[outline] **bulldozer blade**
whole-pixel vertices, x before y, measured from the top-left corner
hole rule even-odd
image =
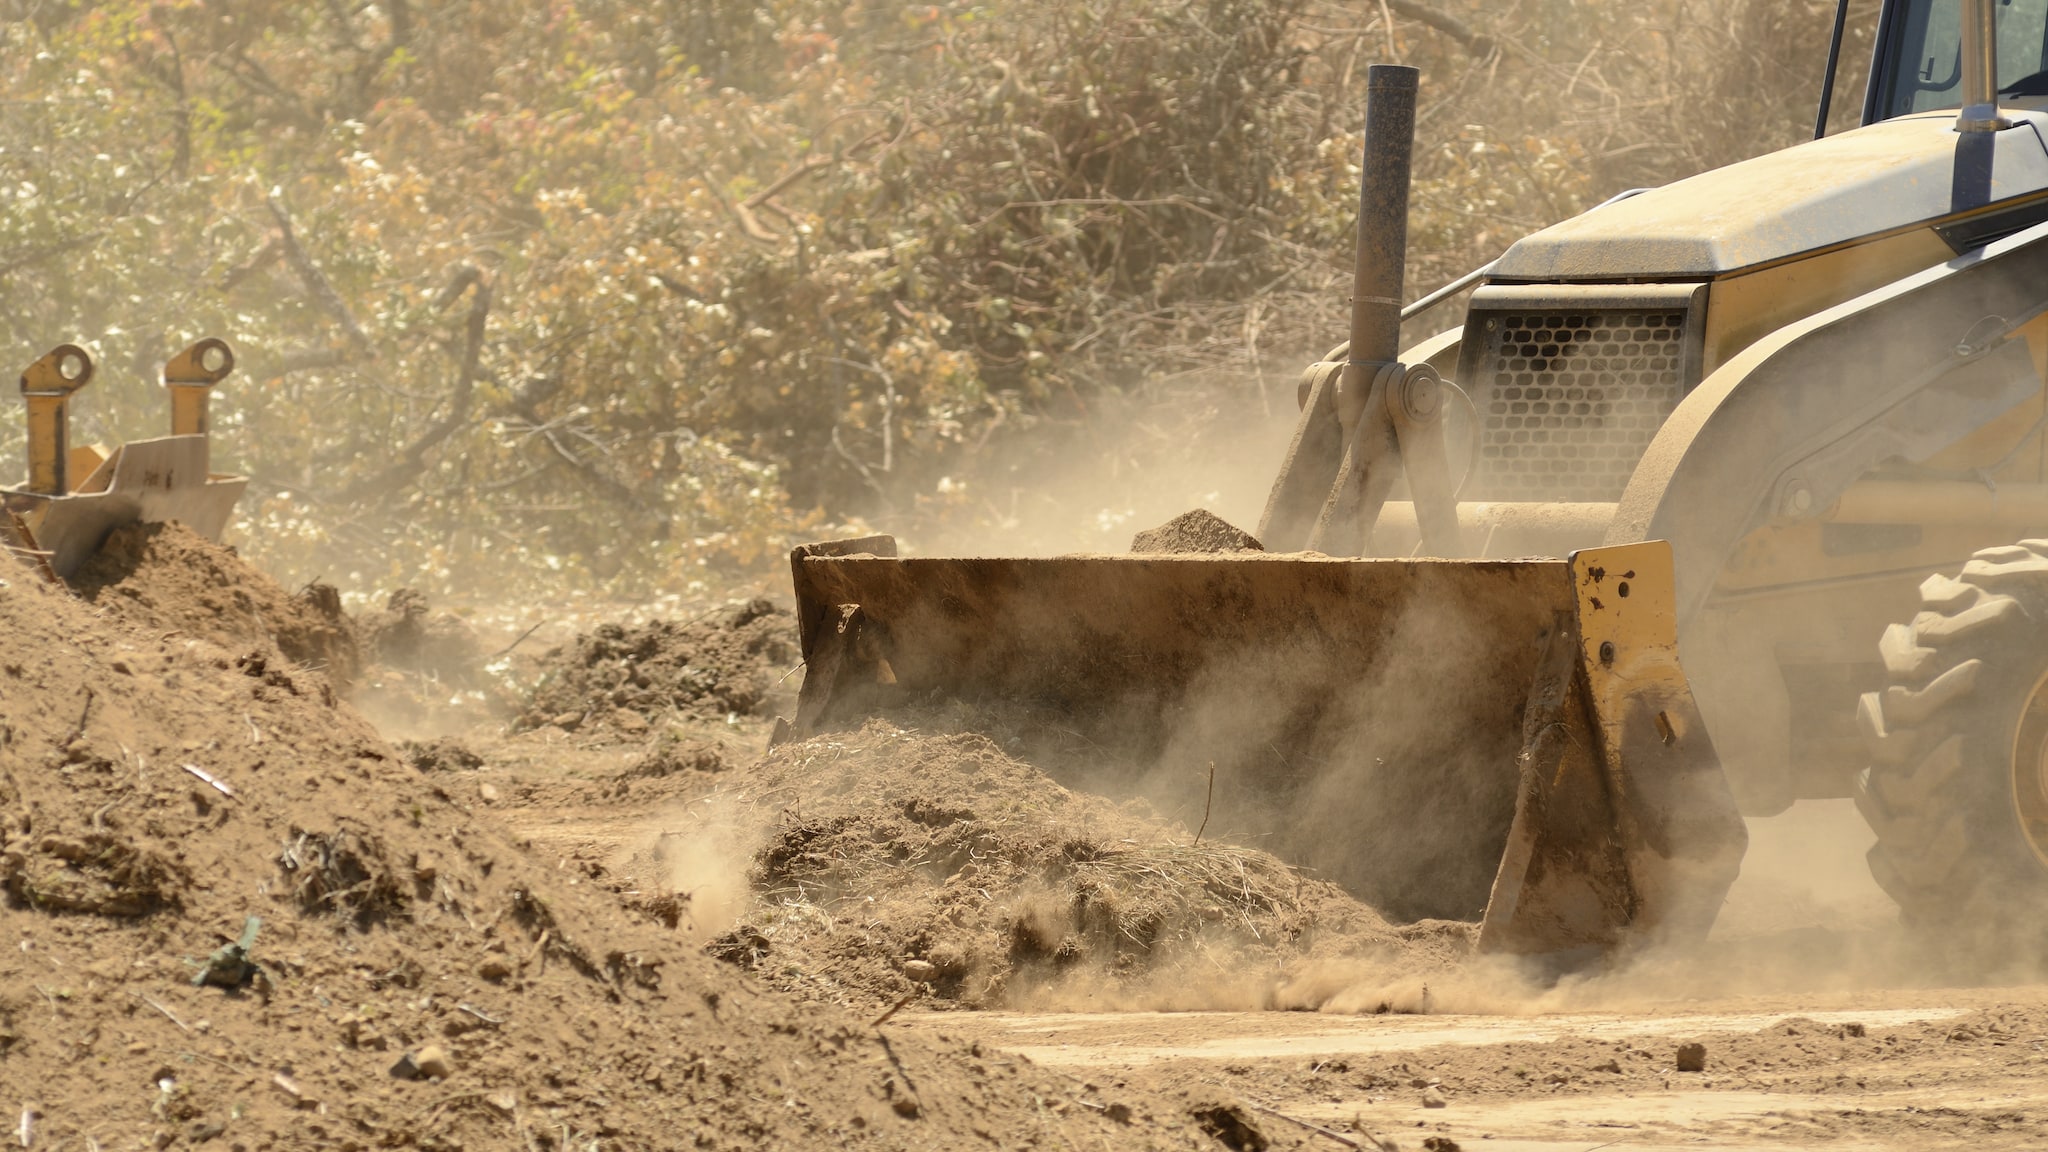
[[[68,579],[96,552],[112,530],[132,521],[180,521],[209,540],[219,538],[248,482],[244,477],[209,474],[206,436],[179,435],[122,444],[74,491],[62,498],[41,500],[15,495],[22,505],[20,513],[58,576]]]
[[[1262,554],[897,559],[888,536],[802,546],[791,557],[806,675],[789,735],[799,739],[882,715],[909,724],[982,728],[1067,776],[1109,790],[1172,794],[1193,780],[1214,779],[1214,827],[1331,877],[1396,917],[1480,920],[1482,944],[1495,951],[1572,955],[1607,953],[1647,932],[1702,932],[1732,875],[1743,833],[1668,642],[1669,552],[1660,544],[1596,550],[1567,561],[1386,560]],[[1601,591],[1616,580],[1631,584],[1626,596]],[[1662,598],[1666,616],[1642,611]]]
[[[1566,956],[1702,938],[1711,927],[1747,847],[1747,833],[1678,660],[1672,556],[1668,543],[1652,542],[1577,551],[1568,561],[1573,603],[1559,615],[1524,711],[1515,815],[1481,926],[1480,951]]]

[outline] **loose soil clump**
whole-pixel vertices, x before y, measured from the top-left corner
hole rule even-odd
[[[606,624],[543,657],[544,671],[517,726],[525,730],[551,724],[568,730],[607,733],[629,738],[645,735],[653,720],[670,711],[701,719],[766,714],[794,694],[784,681],[799,658],[794,614],[765,599],[759,599],[685,623],[657,621],[634,627]]]
[[[700,812],[751,829],[753,904],[713,951],[794,992],[870,1006],[929,992],[935,1003],[969,1007],[1314,1007],[1326,994],[1297,979],[1307,967],[1344,960],[1407,973],[1452,963],[1470,947],[1467,928],[1397,928],[1329,882],[1313,878],[1262,851],[1209,840],[1152,813],[1141,800],[1125,804],[1068,789],[977,735],[926,735],[877,721],[860,730],[781,746],[751,768],[736,770]]]
[[[355,621],[370,659],[384,667],[422,673],[455,687],[471,687],[482,680],[484,659],[477,633],[464,619],[450,612],[433,610],[425,593],[404,587],[387,595],[384,609],[364,612]]]
[[[1244,551],[1264,551],[1263,545],[1254,537],[1205,509],[1197,509],[1181,515],[1158,527],[1138,532],[1132,540],[1132,553],[1226,553]]]
[[[290,662],[323,670],[336,687],[346,689],[362,673],[363,657],[356,633],[334,588],[316,582],[294,596],[269,577],[243,562],[232,547],[209,540],[178,522],[133,522],[114,529],[97,553],[69,581],[80,597],[141,629],[178,632],[230,649],[276,652]]]
[[[1129,1125],[1070,1103],[1078,1085],[962,1043],[883,1035],[864,1018],[771,994],[700,953],[688,936],[626,911],[615,897],[515,843],[482,805],[477,773],[417,770],[305,670],[236,659],[236,648],[100,616],[58,588],[0,573],[0,1028],[0,1080],[14,1087],[23,1142],[39,1147],[445,1148],[966,1147],[977,1143],[1202,1148],[1207,1142],[1176,1103],[1140,1097]]]

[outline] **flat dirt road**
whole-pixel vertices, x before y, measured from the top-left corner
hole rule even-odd
[[[1341,1016],[1294,1013],[923,1014],[906,1019],[904,1028],[968,1039],[1078,1078],[1107,1107],[1122,1093],[1205,1083],[1234,1093],[1283,1130],[1308,1122],[1367,1149],[1374,1138],[1406,1148],[1560,1152],[1681,1146],[1721,1149],[2035,1148],[2048,1141],[2048,1077],[2042,1076],[2048,1028],[2048,988],[1923,991],[1836,998],[1823,1010],[1780,999],[1673,1006],[1662,1010],[1534,1015]],[[1707,1052],[1704,1072],[1677,1072],[1676,1050],[1696,1042]]]
[[[904,1028],[968,1039],[1076,1078],[1105,1107],[1123,1093],[1207,1085],[1233,1093],[1255,1109],[1273,1138],[1308,1135],[1314,1145],[1498,1152],[1575,1152],[1672,1147],[1742,1149],[2048,1148],[2048,985],[1943,987],[1914,972],[1888,906],[1861,868],[1860,846],[1867,835],[1844,805],[1812,805],[1787,818],[1753,822],[1753,851],[1714,938],[1702,953],[1603,979],[1562,982],[1542,991],[1464,986],[1443,989],[1429,1015],[1261,1012],[927,1013],[903,1016]],[[1678,1049],[1693,1043],[1705,1049],[1701,1072],[1678,1071]]]

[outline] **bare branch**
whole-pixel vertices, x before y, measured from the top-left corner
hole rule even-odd
[[[344,301],[328,279],[313,262],[296,239],[292,220],[279,195],[273,192],[266,203],[279,228],[279,239],[284,257],[316,304],[342,325],[354,349],[358,352],[369,352],[370,341],[353,317]]]
[[[492,284],[475,265],[465,264],[458,269],[447,288],[436,298],[436,308],[446,308],[465,290],[474,289],[466,325],[464,351],[446,416],[427,427],[411,444],[402,449],[390,466],[345,488],[339,499],[347,501],[383,494],[405,486],[426,470],[426,454],[467,423],[472,409],[486,324],[492,303]]]

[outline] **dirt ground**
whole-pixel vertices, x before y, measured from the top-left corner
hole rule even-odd
[[[1862,828],[1844,805],[1808,805],[1754,826],[1751,856],[1713,938],[1700,948],[1557,982],[1473,959],[1461,925],[1401,925],[1260,851],[1202,840],[1180,820],[1069,788],[976,736],[872,726],[766,751],[774,716],[790,711],[789,616],[751,598],[668,607],[653,620],[586,610],[506,659],[528,619],[456,607],[467,631],[405,596],[348,622],[201,546],[215,605],[194,614],[161,564],[193,561],[190,540],[135,540],[85,600],[0,572],[0,1094],[11,1142],[33,1147],[371,1148],[905,1147],[1467,1149],[1538,1152],[1683,1146],[1723,1149],[2034,1148],[2048,1138],[2048,987],[1960,983],[1919,963],[1860,864]],[[408,669],[389,662],[415,622],[487,670],[473,689],[463,668]],[[406,684],[405,711],[375,731],[332,678],[351,640],[356,693]],[[253,915],[261,921],[249,971],[213,961]]]
[[[1690,955],[1652,955],[1600,975],[1550,982],[1505,968],[1460,963],[1457,943],[1433,931],[1424,949],[1355,901],[1339,947],[1318,954],[1276,938],[1265,950],[1231,951],[1220,980],[1168,963],[1166,982],[1118,979],[1113,957],[1089,978],[1027,996],[964,995],[959,948],[929,971],[905,969],[948,942],[915,938],[919,929],[990,940],[987,910],[1002,900],[965,896],[945,830],[986,836],[993,808],[1049,805],[1060,813],[1041,822],[1088,841],[1188,840],[1188,830],[1153,814],[1065,792],[993,749],[873,727],[763,754],[769,727],[759,719],[715,724],[680,720],[664,740],[717,739],[716,767],[684,775],[631,778],[637,747],[586,735],[574,767],[560,755],[580,737],[546,729],[478,744],[521,797],[499,814],[562,859],[619,868],[634,886],[664,873],[649,845],[665,835],[703,840],[730,862],[766,848],[775,869],[729,865],[723,881],[748,893],[703,908],[705,936],[724,934],[756,977],[803,999],[868,1007],[910,993],[895,1019],[907,1030],[1002,1051],[1069,1078],[1079,1108],[1111,1108],[1193,1090],[1237,1102],[1249,1129],[1220,1138],[1224,1146],[1573,1152],[1682,1145],[1725,1149],[2034,1148],[2047,1136],[2048,987],[1962,983],[1921,963],[1860,860],[1868,835],[1847,803],[1803,804],[1784,817],[1752,822],[1752,852],[1713,938]],[[780,816],[768,841],[734,838],[730,811],[763,805]],[[854,936],[819,946],[820,909],[860,925]],[[968,882],[1033,857],[1009,851],[1008,864],[976,858]],[[909,818],[941,798],[955,810],[929,827]],[[1679,1071],[1680,1047],[1702,1045],[1702,1071]],[[605,792],[620,785],[641,800],[625,812]],[[1271,993],[1290,979],[1313,993],[1282,1001]],[[948,774],[971,761],[980,792]],[[919,866],[884,868],[897,855]]]

